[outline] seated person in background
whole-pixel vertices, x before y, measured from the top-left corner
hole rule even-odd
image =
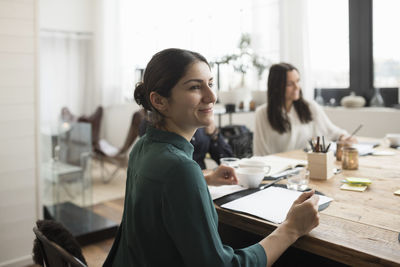
[[[227,157],[234,157],[232,150],[230,146],[225,140],[219,130],[213,121],[210,125],[203,128],[198,128],[194,135],[189,142],[194,146],[193,158],[200,166],[202,170],[206,169],[205,161],[206,154],[209,153],[212,159],[219,165],[220,163],[220,158]],[[146,129],[149,122],[148,120],[142,120],[141,124],[139,128],[139,135],[141,136],[145,134]]]
[[[49,240],[55,243],[64,249],[72,255],[77,258],[83,263],[87,265],[86,261],[82,253],[82,251],[78,243],[71,233],[61,224],[53,220],[38,220],[36,223],[38,230]],[[36,238],[34,241],[32,256],[34,263],[44,267],[44,262],[40,241]]]
[[[271,66],[268,79],[267,103],[257,108],[255,126],[253,147],[254,155],[259,156],[306,148],[310,139],[317,136],[324,136],[326,140],[346,140],[352,142],[356,142],[355,138],[350,138],[348,133],[344,130],[339,128],[332,123],[323,110],[314,100],[307,101],[303,98],[301,89],[299,84],[300,78],[298,70],[290,64],[286,63],[279,63]]]
[[[214,185],[233,180],[237,182],[233,168],[221,165],[209,175],[204,176],[198,164],[192,159],[193,147],[189,142],[198,128],[209,126],[214,118],[213,110],[216,98],[212,89],[213,79],[210,67],[206,59],[198,53],[180,49],[166,49],[154,55],[146,67],[142,83],[137,84],[134,95],[136,102],[152,113],[151,125],[147,127],[146,134],[135,144],[130,156],[127,177],[123,216],[114,244],[103,266],[237,266],[260,267],[271,266],[281,254],[301,236],[306,234],[319,224],[317,205],[318,198],[313,191],[303,193],[293,204],[285,221],[263,240],[251,246],[239,249],[235,249],[222,244],[218,231],[218,215],[208,190],[206,182]]]
[[[91,124],[92,138],[92,145],[93,151],[100,151],[99,140],[100,142],[100,136],[101,122],[103,114],[103,109],[100,105],[99,107],[97,107],[94,113],[89,116],[84,115],[77,117],[73,115],[67,107],[63,107],[61,111],[61,120],[64,122],[82,122],[89,123]]]

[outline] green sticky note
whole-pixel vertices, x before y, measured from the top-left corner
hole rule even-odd
[[[367,185],[369,185],[373,182],[370,179],[366,178],[351,177],[347,177],[346,179],[347,183],[352,184]]]

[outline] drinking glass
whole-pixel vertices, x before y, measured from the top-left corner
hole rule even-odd
[[[236,168],[240,165],[239,164],[240,159],[239,158],[229,157],[224,157],[226,158],[221,158],[220,161],[220,165],[230,166],[231,167]]]
[[[292,190],[303,191],[307,189],[308,188],[309,178],[309,170],[305,169],[301,169],[298,173],[295,173],[288,176],[287,181],[287,188]]]

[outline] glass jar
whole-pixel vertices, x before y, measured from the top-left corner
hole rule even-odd
[[[336,144],[336,159],[337,161],[341,161],[342,159],[343,152],[343,148],[345,147],[352,146],[350,145],[352,144],[347,141],[337,141]]]
[[[356,148],[352,147],[343,147],[343,148],[342,169],[347,170],[357,170],[358,168],[358,151]]]

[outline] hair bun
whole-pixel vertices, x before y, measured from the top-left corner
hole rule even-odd
[[[148,102],[146,98],[144,82],[138,82],[136,85],[136,87],[134,93],[134,98],[136,102],[138,105],[142,105],[146,110],[150,110],[150,107]]]

